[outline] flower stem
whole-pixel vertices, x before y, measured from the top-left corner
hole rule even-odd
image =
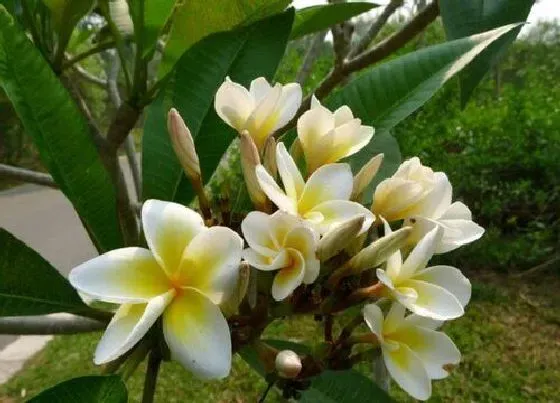
[[[157,382],[157,378],[161,362],[161,356],[157,350],[153,350],[150,354],[148,362],[147,370],[145,378],[143,392],[142,403],[153,403],[154,399],[156,386]]]

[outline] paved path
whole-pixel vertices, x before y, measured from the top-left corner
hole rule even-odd
[[[73,267],[96,255],[96,251],[71,204],[60,191],[53,189],[31,184],[26,184],[4,191],[0,191],[0,227],[4,228],[38,252],[65,276]],[[17,336],[0,335],[0,352],[16,340]],[[129,185],[131,176],[127,166],[121,158],[126,179]],[[0,383],[2,383],[2,365],[0,361]],[[11,350],[13,346],[5,350]]]

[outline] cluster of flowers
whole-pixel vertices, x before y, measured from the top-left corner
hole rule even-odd
[[[80,291],[100,300],[120,304],[96,350],[95,362],[99,364],[114,360],[134,346],[161,316],[164,336],[172,357],[201,378],[220,378],[228,375],[231,367],[230,329],[220,306],[226,303],[237,287],[240,267],[243,261],[258,270],[275,272],[270,295],[277,301],[287,300],[298,287],[324,280],[324,286],[336,287],[341,278],[375,268],[378,281],[374,286],[379,301],[363,306],[363,318],[373,334],[390,375],[401,387],[415,398],[426,399],[431,395],[431,380],[448,376],[447,367],[460,361],[460,353],[448,337],[436,329],[445,321],[461,316],[471,294],[470,283],[457,268],[446,266],[425,267],[433,254],[449,251],[479,238],[484,230],[472,221],[469,209],[460,202],[452,202],[452,187],[445,174],[423,166],[417,157],[404,162],[393,176],[377,185],[371,209],[359,203],[382,163],[383,155],[374,156],[354,177],[348,164],[336,162],[354,154],[367,145],[375,134],[372,127],[362,125],[347,106],[331,111],[313,99],[311,106],[297,121],[297,137],[289,153],[283,143],[277,143],[271,135],[293,119],[302,102],[301,87],[296,84],[271,86],[264,78],[257,78],[248,89],[227,79],[216,93],[215,107],[219,116],[240,134],[243,173],[251,199],[257,211],[250,212],[240,224],[243,238],[232,229],[220,226],[205,226],[212,221],[183,205],[155,200],[147,200],[142,207],[142,224],[148,248],[130,247],[108,252],[77,267],[70,273],[70,282]],[[187,175],[197,190],[201,211],[207,206],[202,191],[200,168],[190,132],[176,111],[170,110],[168,124],[174,147]],[[332,273],[324,273],[322,264],[343,250],[350,259]],[[379,229],[384,231],[384,236],[370,243],[371,234]],[[297,163],[305,164],[306,176],[302,175]],[[393,233],[389,223],[403,226]]]

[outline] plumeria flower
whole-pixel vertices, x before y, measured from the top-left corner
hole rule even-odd
[[[471,293],[471,285],[468,279],[455,267],[439,265],[426,268],[428,261],[433,255],[437,246],[441,241],[444,229],[438,226],[422,238],[403,263],[400,250],[390,256],[386,263],[386,269],[377,269],[377,276],[379,280],[386,288],[384,292],[399,302],[414,313],[440,320],[447,320],[459,317],[464,314],[464,308],[470,299]],[[389,225],[385,224],[386,234],[391,232]]]
[[[484,234],[484,229],[476,223],[472,221],[472,213],[466,205],[460,202],[456,202],[452,203],[452,186],[445,174],[438,176],[433,189],[428,196],[417,210],[415,214],[405,220],[405,225],[412,225],[413,231],[409,239],[410,243],[416,243],[426,234],[438,225],[442,227],[444,231],[443,237],[436,249],[436,253],[444,253],[455,249],[461,246],[472,242],[480,238]]]
[[[317,231],[321,234],[325,233],[346,221],[357,216],[365,216],[361,233],[365,232],[373,224],[374,216],[370,211],[358,203],[349,201],[352,192],[353,182],[353,176],[349,165],[340,163],[324,165],[312,174],[309,179],[305,182],[294,161],[287,151],[283,143],[278,143],[276,151],[276,159],[278,170],[284,186],[284,192],[262,165],[257,166],[256,171],[259,184],[270,200],[281,210],[304,219]]]
[[[333,163],[356,153],[368,144],[373,137],[374,131],[373,127],[361,125],[361,120],[354,117],[351,109],[347,106],[342,106],[333,112],[321,105],[319,101],[313,96],[310,110],[306,111],[297,121],[297,133],[306,159],[308,171],[313,172],[319,167],[326,164]]]
[[[142,338],[159,317],[163,316],[163,333],[173,358],[201,378],[222,378],[228,375],[231,367],[231,344],[229,327],[218,305],[225,301],[236,286],[243,245],[242,239],[233,231],[224,227],[206,228],[200,214],[179,204],[150,200],[144,203],[142,210],[143,229],[149,248],[129,247],[111,251],[84,263],[71,271],[69,279],[74,287],[102,301],[121,304],[97,347],[94,360],[97,365],[114,360],[131,348]]]
[[[437,181],[444,180],[445,174],[438,172],[434,173],[432,169],[422,165],[418,158],[414,157],[401,164],[396,172],[393,176],[382,181],[376,188],[372,210],[375,214],[382,217],[388,221],[393,221],[408,218],[416,214],[422,210],[423,204],[431,201],[428,197],[436,185]]]
[[[272,287],[272,297],[278,301],[285,299],[300,285],[313,283],[319,275],[320,263],[316,255],[316,245],[319,237],[301,220],[294,216],[278,211],[271,216],[261,212],[253,211],[248,214],[241,224],[242,233],[250,246],[243,252],[244,259],[252,266],[259,270],[268,271],[278,271],[274,279]]]
[[[405,317],[405,307],[395,302],[385,318],[379,306],[370,303],[363,308],[363,314],[366,324],[375,335],[380,345],[384,362],[390,375],[404,391],[416,399],[427,400],[431,394],[431,379],[443,379],[449,375],[446,366],[459,364],[461,356],[460,352],[449,337],[442,332],[434,330],[441,326],[441,322],[413,314]]]
[[[301,104],[302,98],[302,91],[299,83],[290,83],[283,86],[278,83],[273,87],[269,84],[265,78],[261,77],[252,81],[248,90],[241,85],[227,78],[217,91],[215,99],[215,109],[218,115],[230,126],[240,133],[247,131],[254,141],[261,153],[267,139],[272,133],[286,125],[294,116]]]

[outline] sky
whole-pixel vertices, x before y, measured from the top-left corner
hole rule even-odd
[[[560,0],[541,0],[536,4],[534,5],[528,19],[529,22],[548,21],[556,19],[560,19]],[[297,8],[306,7],[311,5],[322,4],[326,3],[326,0],[295,0],[294,3]],[[376,1],[371,1],[380,4],[387,4],[390,0],[378,0]]]

